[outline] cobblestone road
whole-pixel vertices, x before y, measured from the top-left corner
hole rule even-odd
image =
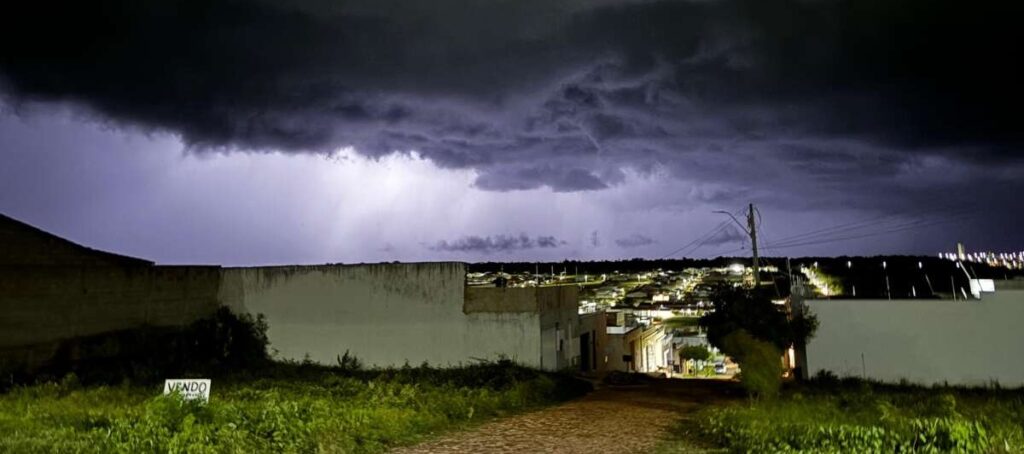
[[[499,453],[512,452],[537,453],[635,453],[648,451],[684,418],[702,405],[728,398],[735,393],[734,385],[725,382],[708,380],[659,380],[641,387],[615,388],[604,387],[580,399],[553,407],[497,420],[467,431],[453,433],[417,446],[401,448],[392,452],[404,454],[419,453]]]

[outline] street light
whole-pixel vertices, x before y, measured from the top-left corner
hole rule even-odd
[[[855,284],[851,284],[852,292],[852,296],[856,298],[856,288]],[[852,270],[852,261],[847,260],[847,264],[848,270]],[[852,275],[851,278],[852,280]]]
[[[887,297],[890,301],[891,299],[891,292],[889,279],[886,271],[887,267],[887,262],[883,260],[882,264],[883,270],[885,276],[885,280],[887,293]]]

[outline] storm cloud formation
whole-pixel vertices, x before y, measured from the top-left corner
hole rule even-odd
[[[555,191],[596,191],[622,183],[628,174],[658,174],[729,187],[720,200],[771,199],[772,203],[817,208],[839,203],[857,209],[896,210],[941,198],[951,203],[999,199],[1002,192],[978,187],[978,181],[1018,190],[1024,132],[1015,113],[1024,100],[1020,59],[1022,7],[1020,1],[744,0],[639,1],[527,0],[504,2],[438,1],[225,1],[114,0],[103,2],[36,2],[24,13],[8,15],[0,31],[0,83],[11,106],[47,101],[67,102],[113,123],[176,133],[190,148],[328,153],[346,145],[369,157],[413,151],[444,168],[474,169],[479,190],[504,191],[548,187]]]
[[[619,247],[628,248],[632,248],[650,245],[656,243],[656,241],[649,237],[636,233],[623,238],[616,239],[615,242]]]
[[[741,233],[739,229],[731,225],[728,225],[711,236],[706,242],[708,245],[717,245],[733,243],[741,243],[748,241],[748,237],[745,233]]]
[[[538,248],[556,248],[567,243],[552,236],[538,236],[533,238],[523,233],[517,236],[509,235],[481,236],[471,235],[452,241],[442,240],[429,247],[434,251],[457,252],[471,252],[488,254],[495,252],[505,252]]]

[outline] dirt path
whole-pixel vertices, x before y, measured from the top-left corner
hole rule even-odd
[[[593,453],[629,453],[650,451],[673,428],[678,427],[679,421],[703,405],[735,397],[737,390],[733,384],[715,380],[658,380],[641,387],[617,388],[604,387],[583,398],[553,407],[498,420],[467,431],[454,433],[420,445],[397,449],[394,453],[502,453],[506,452]]]

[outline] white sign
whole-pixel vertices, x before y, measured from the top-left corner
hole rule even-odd
[[[995,292],[995,285],[993,279],[979,279],[980,287],[982,292]]]
[[[210,379],[166,379],[163,394],[167,395],[173,393],[179,393],[184,399],[189,400],[199,399],[208,403],[211,381]]]

